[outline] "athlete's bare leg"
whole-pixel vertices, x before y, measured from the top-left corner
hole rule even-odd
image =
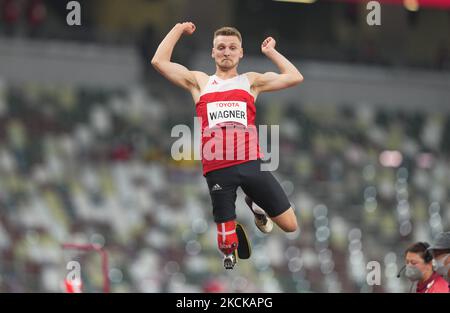
[[[297,220],[292,207],[291,207],[286,211],[275,217],[269,218],[264,210],[254,203],[252,199],[246,195],[245,197],[245,201],[257,219],[261,221],[256,220],[256,224],[260,230],[264,233],[269,233],[272,229],[272,225],[266,230],[266,226],[269,226],[266,219],[263,223],[262,221],[264,220],[263,216],[271,220],[277,224],[283,231],[288,232],[295,232],[298,227]]]
[[[298,229],[298,225],[296,217],[294,211],[292,207],[291,206],[288,210],[277,216],[271,218],[273,222],[277,224],[283,231],[288,232],[294,232]]]

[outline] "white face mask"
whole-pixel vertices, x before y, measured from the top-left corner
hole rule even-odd
[[[450,257],[450,254],[447,254],[443,259],[439,260],[436,260],[435,258],[435,271],[445,279],[450,282],[450,278],[448,273],[450,269],[450,263],[447,265],[445,265],[446,260]]]
[[[423,273],[416,267],[412,265],[407,265],[406,268],[405,272],[405,276],[411,281],[413,282],[416,281],[420,281],[423,277]]]

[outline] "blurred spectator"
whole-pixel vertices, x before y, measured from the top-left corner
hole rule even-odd
[[[434,244],[429,248],[436,262],[436,272],[442,276],[450,284],[450,231],[448,232],[444,232],[439,234],[435,240]]]

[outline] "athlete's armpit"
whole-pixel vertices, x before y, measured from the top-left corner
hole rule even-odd
[[[195,88],[199,89],[198,83],[194,73],[186,68],[186,67],[180,64],[168,61],[162,61],[152,60],[152,64],[155,69],[170,81],[175,84],[181,87],[190,91]]]

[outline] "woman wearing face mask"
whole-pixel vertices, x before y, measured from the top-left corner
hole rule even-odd
[[[440,275],[446,280],[449,285],[450,283],[450,232],[443,232],[438,235],[434,243],[428,250],[432,255],[435,261],[435,268],[436,272]]]
[[[417,242],[408,247],[405,252],[405,276],[414,283],[411,292],[424,293],[445,293],[449,292],[448,284],[438,273],[434,272],[432,263],[433,257],[427,249],[429,248],[429,244],[425,242]]]

